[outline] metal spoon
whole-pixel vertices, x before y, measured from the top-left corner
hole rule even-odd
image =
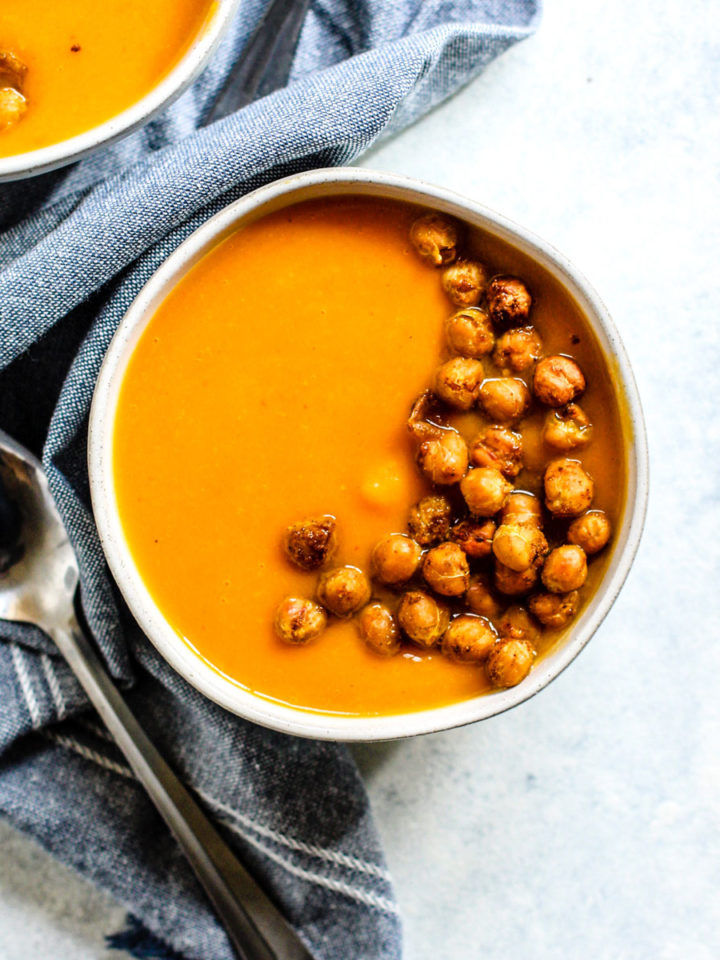
[[[213,904],[241,960],[312,960],[311,956],[282,915],[241,864],[145,734],[108,675],[100,659],[77,622],[73,602],[79,579],[78,562],[50,493],[43,469],[34,456],[0,429],[0,618],[37,625],[54,640],[142,785],[171,830]]]

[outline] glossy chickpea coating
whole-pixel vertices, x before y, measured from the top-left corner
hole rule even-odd
[[[414,643],[425,648],[429,648],[437,644],[445,633],[449,624],[449,612],[447,607],[425,592],[417,590],[408,592],[403,595],[397,611],[397,620],[405,635]]]
[[[537,623],[524,607],[515,605],[509,607],[500,619],[497,626],[501,639],[519,639],[526,640],[534,646],[540,636],[540,629]]]
[[[339,617],[346,618],[351,616],[367,603],[370,597],[370,585],[366,576],[360,569],[349,565],[333,568],[321,576],[318,583],[317,592],[317,599],[327,610]]]
[[[481,521],[463,520],[453,525],[449,533],[449,539],[458,544],[469,559],[480,559],[487,557],[491,553],[493,537],[497,526],[493,520],[486,519]]]
[[[336,520],[331,514],[309,518],[293,524],[287,528],[283,542],[284,551],[289,559],[300,568],[309,571],[320,569],[331,558],[337,547]]]
[[[479,360],[462,357],[454,357],[441,365],[436,372],[435,379],[435,392],[439,398],[449,405],[459,410],[467,411],[477,403],[481,384],[484,378],[484,370],[482,364]]]
[[[0,87],[0,132],[5,129],[15,124],[21,120],[27,111],[27,102],[23,94],[13,87]]]
[[[428,585],[440,595],[450,597],[457,597],[465,593],[469,584],[469,567],[467,557],[458,544],[451,542],[445,542],[429,550],[424,559],[422,570],[423,576]]]
[[[411,537],[422,546],[428,546],[446,537],[449,529],[452,513],[452,506],[446,497],[438,494],[424,497],[410,509],[408,517],[408,530]]]
[[[584,584],[587,577],[587,562],[585,552],[577,545],[567,544],[556,548],[549,553],[545,561],[542,572],[542,581],[546,589],[553,593],[567,593],[578,589]]]
[[[539,593],[532,596],[529,601],[529,606],[534,617],[544,626],[550,628],[562,628],[570,622],[577,612],[579,601],[579,595],[576,590],[565,594]]]
[[[445,428],[444,421],[438,408],[439,404],[438,398],[431,391],[427,390],[420,395],[413,403],[407,422],[408,431],[416,442],[422,442],[432,439],[437,439],[442,433]]]
[[[541,356],[543,351],[541,339],[534,327],[522,327],[507,331],[497,341],[493,356],[494,361],[504,375],[508,375],[512,373],[521,373],[530,369]]]
[[[492,467],[499,470],[507,479],[513,479],[521,472],[523,465],[522,454],[523,448],[521,435],[504,426],[496,425],[491,425],[479,433],[471,443],[469,448],[470,462],[477,467]]]
[[[511,484],[505,479],[500,471],[494,468],[474,468],[467,473],[460,483],[460,489],[470,512],[473,516],[490,517],[500,510],[507,495],[512,488]]]
[[[531,566],[522,571],[514,571],[496,559],[494,571],[494,585],[499,592],[507,596],[519,596],[527,593],[536,586],[539,574],[537,566]]]
[[[610,522],[603,510],[593,510],[575,519],[570,525],[568,531],[568,538],[569,542],[582,548],[587,555],[594,555],[604,548],[610,539],[611,531]]]
[[[400,650],[400,632],[397,624],[390,610],[382,603],[376,602],[367,605],[360,612],[357,618],[357,625],[360,636],[364,643],[374,652],[383,656],[391,656]]]
[[[327,625],[327,619],[324,609],[317,603],[307,598],[288,597],[281,602],[276,609],[274,625],[277,636],[286,643],[296,645],[305,645],[318,638]]]
[[[550,512],[559,517],[575,517],[587,510],[591,503],[594,495],[594,484],[579,462],[571,459],[560,459],[549,462],[544,474],[545,502]]]
[[[414,221],[410,229],[410,239],[413,246],[422,258],[435,266],[442,266],[452,263],[456,257],[458,237],[458,232],[456,224],[448,218],[435,213],[429,213]]]
[[[493,626],[486,618],[472,614],[462,614],[451,621],[442,641],[442,653],[455,662],[470,663],[481,663],[487,658],[497,639],[497,635]]]
[[[543,439],[545,443],[561,451],[567,451],[584,446],[592,439],[592,425],[587,415],[577,403],[571,403],[563,407],[549,410],[545,418],[543,429]]]
[[[506,275],[500,275],[493,278],[488,285],[487,292],[488,310],[494,322],[501,326],[515,326],[523,324],[527,321],[532,303],[532,298],[527,287],[519,278]]]
[[[495,337],[491,322],[486,311],[477,307],[471,307],[456,313],[447,320],[445,326],[445,335],[448,346],[452,352],[461,356],[471,358],[480,358],[490,353],[495,343]]]
[[[585,388],[585,378],[579,366],[572,358],[560,355],[546,357],[539,361],[535,369],[533,380],[533,391],[541,402],[552,407],[560,407],[571,403]]]
[[[459,260],[443,270],[442,279],[442,286],[451,301],[458,306],[464,308],[477,305],[485,291],[487,284],[487,274],[483,265],[475,261]]]
[[[493,541],[493,552],[498,561],[516,572],[521,572],[539,563],[547,551],[548,545],[544,535],[536,525],[507,523],[502,525],[497,529]]]
[[[435,485],[449,485],[457,483],[461,480],[467,471],[469,458],[467,444],[460,434],[454,430],[443,430],[437,437],[423,442],[418,449],[417,462],[423,472]]]
[[[495,688],[508,688],[516,685],[526,678],[530,671],[534,660],[534,652],[532,646],[527,640],[519,639],[502,640],[493,647],[487,659],[487,673],[490,681]]]
[[[383,538],[374,547],[371,558],[371,570],[374,577],[382,583],[389,585],[396,585],[408,581],[415,573],[420,565],[422,553],[420,545],[412,539],[404,534],[394,533]]]
[[[538,498],[532,494],[520,491],[513,491],[508,495],[503,504],[501,514],[501,521],[504,525],[508,523],[521,524],[530,524],[541,528],[543,524],[542,507]]]
[[[478,574],[471,577],[469,586],[465,597],[465,601],[468,607],[472,612],[492,620],[499,618],[502,608],[490,585],[489,577],[485,574]]]
[[[531,401],[529,390],[523,380],[505,377],[485,380],[480,387],[479,396],[480,403],[489,419],[501,423],[508,423],[516,421],[523,417],[529,408]]]

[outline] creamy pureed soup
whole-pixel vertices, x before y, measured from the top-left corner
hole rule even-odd
[[[447,357],[443,323],[457,310],[443,291],[438,271],[419,258],[408,239],[410,225],[423,211],[405,204],[368,198],[345,197],[310,201],[280,210],[234,232],[206,255],[170,293],[151,320],[131,357],[120,393],[115,424],[114,469],[120,518],[133,556],[144,582],[171,625],[205,660],[239,684],[270,699],[314,710],[357,715],[387,714],[434,707],[473,697],[490,689],[485,671],[409,644],[393,657],[380,657],[360,641],[355,621],[332,618],[322,636],[307,646],[291,646],[280,641],[272,628],[276,607],[283,596],[313,597],[318,575],[294,568],[282,551],[286,527],[307,516],[332,515],[337,519],[339,547],[332,562],[367,569],[372,548],[383,535],[407,530],[408,508],[433,490],[415,464],[415,445],[405,425],[413,402],[432,382],[439,363]],[[464,240],[465,251],[499,272],[522,276],[534,296],[531,319],[548,354],[573,354],[588,381],[581,403],[593,426],[593,441],[578,454],[596,484],[592,508],[606,511],[614,527],[619,517],[625,490],[625,458],[619,409],[598,347],[572,301],[543,269],[510,247],[471,230]],[[559,452],[546,450],[541,431],[547,409],[536,402],[521,426],[524,467],[513,486],[541,494],[543,465]],[[613,544],[593,559],[579,597],[581,607],[602,576]],[[449,418],[469,441],[487,420],[475,409]],[[544,628],[535,644],[540,655],[555,645],[562,631]],[[561,541],[550,520],[545,532],[551,545]],[[503,609],[524,599],[498,595]],[[483,358],[488,377],[498,376],[491,358]],[[392,601],[393,592],[374,586],[374,595]],[[489,569],[483,560],[470,562],[473,572]]]
[[[0,157],[27,152],[58,143],[93,128],[133,105],[152,90],[178,62],[202,29],[216,5],[214,0],[29,0],[2,0],[0,7]],[[22,100],[12,92],[18,87]]]

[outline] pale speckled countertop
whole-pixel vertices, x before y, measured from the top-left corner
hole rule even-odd
[[[720,955],[720,642],[720,499],[718,494],[720,351],[720,209],[719,10],[699,0],[549,0],[540,32],[499,59],[470,87],[416,126],[367,156],[364,164],[444,183],[522,222],[561,249],[588,275],[613,313],[633,362],[646,412],[651,450],[652,492],[644,541],[624,592],[588,649],[549,689],[514,711],[470,728],[396,744],[364,746],[356,750],[372,796],[405,917],[407,960],[716,960]],[[4,825],[0,829],[0,960],[95,960],[106,957],[102,936],[121,925],[123,911]]]

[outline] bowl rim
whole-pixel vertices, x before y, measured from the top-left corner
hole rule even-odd
[[[163,658],[196,689],[233,713],[277,731],[310,738],[347,741],[391,740],[453,728],[495,716],[531,698],[558,676],[584,648],[610,610],[628,574],[640,542],[648,500],[648,456],[644,418],[632,370],[619,334],[602,301],[581,273],[563,255],[534,234],[492,210],[443,187],[391,173],[348,167],[319,169],[293,175],[259,188],[231,204],[203,224],[172,253],[145,285],[126,312],[107,351],[94,391],[89,423],[88,457],[91,497],[100,540],[111,571],[136,620]],[[625,408],[623,428],[627,454],[627,494],[608,570],[568,637],[556,649],[541,659],[525,681],[513,688],[422,711],[363,717],[316,712],[271,700],[250,691],[212,667],[166,621],[140,577],[125,540],[114,496],[112,466],[112,440],[117,397],[127,363],[145,326],[167,293],[201,257],[244,221],[309,197],[342,193],[378,195],[420,204],[457,216],[497,236],[529,255],[561,282],[583,312],[603,352],[611,362]]]
[[[184,54],[171,70],[162,77],[159,83],[133,104],[107,120],[70,138],[31,151],[0,158],[0,182],[19,180],[45,173],[79,160],[103,146],[108,145],[128,135],[144,125],[158,113],[177,99],[198,76],[219,44],[242,0],[214,0],[205,21]]]

